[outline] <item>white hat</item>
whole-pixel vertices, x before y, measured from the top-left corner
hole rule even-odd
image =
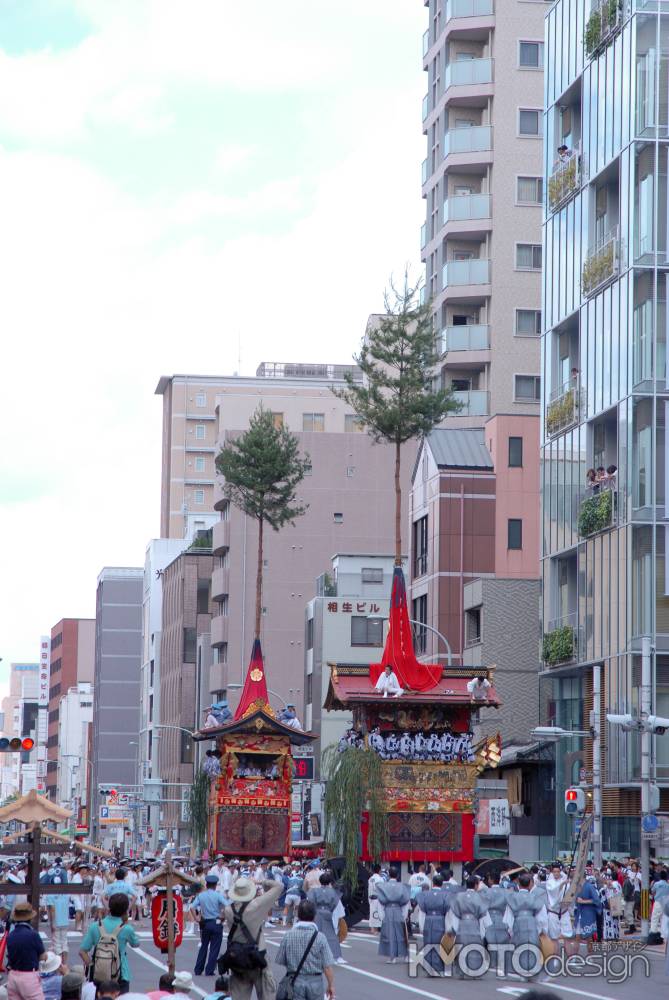
[[[245,877],[239,877],[229,891],[229,898],[235,902],[248,902],[255,898],[257,890],[256,884],[252,879]]]
[[[192,989],[194,985],[192,974],[187,971],[176,971],[173,982],[173,987],[175,992],[186,992]]]
[[[60,956],[49,950],[46,954],[46,958],[40,963],[39,968],[40,973],[47,974],[57,971],[61,966],[62,962]]]

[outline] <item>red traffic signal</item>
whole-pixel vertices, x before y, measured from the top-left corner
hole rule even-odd
[[[585,812],[586,804],[585,790],[580,787],[570,787],[565,790],[564,797],[564,810],[567,815],[575,815]]]
[[[31,737],[16,737],[12,738],[4,737],[0,737],[0,752],[29,752],[34,748],[35,742]]]
[[[578,798],[577,790],[573,789],[568,789],[565,794],[566,801],[571,802],[571,801],[576,802]]]
[[[35,741],[30,737],[24,737],[21,741],[21,749],[26,752],[31,751],[35,745]]]

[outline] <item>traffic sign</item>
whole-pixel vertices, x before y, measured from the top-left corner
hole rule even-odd
[[[661,832],[659,828],[655,830],[649,831],[641,830],[641,839],[644,841],[660,841]]]
[[[660,822],[657,816],[652,814],[643,816],[642,821],[642,831],[645,833],[651,833],[659,830]]]

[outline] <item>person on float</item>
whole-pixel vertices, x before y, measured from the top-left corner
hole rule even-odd
[[[400,685],[397,677],[390,663],[388,663],[377,680],[375,687],[376,690],[383,693],[384,698],[390,696],[399,697],[403,694],[403,690]]]

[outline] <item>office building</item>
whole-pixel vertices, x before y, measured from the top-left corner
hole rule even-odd
[[[60,620],[50,631],[50,672],[48,704],[47,762],[46,789],[50,799],[57,801],[59,757],[59,747],[62,752],[62,745],[59,741],[59,719],[61,699],[72,689],[81,683],[90,685],[93,680],[95,648],[95,619],[68,618]]]
[[[431,299],[441,358],[439,367],[442,383],[452,388],[462,406],[458,415],[447,420],[450,425],[482,425],[488,415],[499,413],[538,413],[540,397],[541,276],[543,49],[545,3],[525,0],[425,0],[430,23],[423,39],[423,64],[428,76],[428,90],[423,103],[423,127],[428,151],[422,167],[422,189],[426,204],[426,220],[421,233],[422,258],[426,268],[425,294]]]
[[[90,758],[92,762],[90,804],[91,833],[94,841],[110,844],[122,841],[126,825],[106,822],[115,816],[102,816],[98,791],[100,785],[130,790],[135,788],[139,747],[140,691],[140,674],[142,658],[142,621],[143,569],[108,567],[102,570],[98,578],[96,601],[96,617],[93,718]]]
[[[545,250],[543,364],[545,399],[543,431],[543,701],[546,718],[567,730],[589,728],[597,676],[601,682],[600,711],[637,713],[640,709],[642,637],[649,636],[652,644],[652,712],[669,716],[669,588],[666,581],[667,445],[666,267],[668,115],[665,53],[669,42],[669,25],[662,5],[558,0],[546,14],[545,170],[548,194],[544,238]],[[604,724],[602,770],[603,851],[637,855],[640,835],[640,764],[638,735]],[[562,740],[556,758],[556,794],[560,805],[564,789],[593,767],[591,740]],[[669,783],[669,738],[657,737],[654,741],[655,777],[661,787]],[[560,807],[556,849],[569,847],[572,833]],[[669,807],[667,792],[662,790],[661,809]]]
[[[337,664],[360,665],[363,669],[373,662],[378,662],[382,654],[385,635],[384,625],[389,616],[389,601],[394,565],[394,556],[337,554],[331,561],[331,568],[316,579],[316,596],[306,605],[304,696],[304,728],[318,736],[314,745],[315,777],[318,781],[321,776],[320,758],[323,749],[336,742],[353,722],[349,711],[322,711],[329,685],[331,668]]]
[[[436,428],[425,439],[415,464],[410,503],[411,530],[410,575],[411,618],[428,626],[424,630],[415,625],[417,655],[429,661],[459,666],[494,671],[494,685],[503,704],[500,709],[482,709],[476,737],[502,732],[503,742],[526,739],[531,728],[538,725],[539,569],[539,417],[499,415],[488,420],[483,428]]]
[[[88,798],[89,778],[92,766],[88,756],[88,750],[93,714],[93,694],[92,683],[80,682],[75,686],[71,687],[59,700],[58,733],[58,760],[56,797],[58,804],[72,810],[73,822],[78,824],[89,821],[86,811]]]
[[[40,666],[38,662],[30,663],[17,662],[10,664],[9,681],[9,693],[2,701],[2,710],[4,717],[3,734],[9,738],[29,736],[37,741],[38,727],[38,699]],[[30,753],[14,753],[2,755],[2,800],[13,794],[23,794],[37,787],[37,747]]]

